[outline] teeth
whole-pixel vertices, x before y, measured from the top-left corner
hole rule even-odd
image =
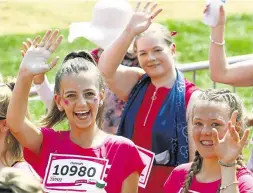
[[[213,145],[213,142],[211,141],[202,141],[200,142],[204,145]]]
[[[85,120],[89,115],[89,111],[78,111],[80,112],[76,112],[75,115],[81,120]]]
[[[90,112],[88,111],[78,111],[80,112],[76,112],[76,114],[84,114]]]

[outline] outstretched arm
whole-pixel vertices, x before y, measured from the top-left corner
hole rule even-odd
[[[50,29],[45,35],[39,45],[37,45],[41,37],[36,37],[32,43],[31,39],[26,42],[31,45],[31,46],[26,53],[21,63],[20,68],[18,73],[17,82],[14,89],[8,108],[7,117],[7,123],[12,133],[22,146],[27,148],[35,153],[39,153],[43,138],[42,134],[39,129],[37,129],[35,125],[26,118],[27,109],[29,93],[34,76],[44,73],[48,71],[55,66],[59,58],[57,57],[53,60],[51,64],[46,63],[51,55],[59,45],[62,39],[62,35],[57,38],[59,32],[57,29],[53,34]]]
[[[152,22],[153,18],[155,18],[163,9],[157,9],[156,11],[157,4],[153,4],[149,2],[144,5],[143,11],[139,11],[140,1],[137,5],[136,10],[123,33],[121,34],[109,48],[105,49],[100,58],[98,66],[100,71],[104,78],[109,88],[120,98],[125,101],[126,101],[131,90],[145,72],[142,69],[133,67],[128,67],[120,65],[130,45],[133,41],[136,36],[137,35],[145,31],[149,27]]]
[[[240,62],[232,65],[229,65],[226,60],[225,45],[219,45],[220,42],[221,44],[224,40],[225,24],[226,19],[225,18],[225,12],[224,7],[221,7],[220,12],[220,17],[217,26],[212,28],[211,31],[211,38],[209,58],[210,64],[210,68],[211,78],[213,81],[222,83],[226,84],[230,84],[236,86],[252,86],[253,84],[253,57],[251,61]]]

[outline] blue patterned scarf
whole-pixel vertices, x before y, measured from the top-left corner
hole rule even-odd
[[[176,69],[177,77],[175,82],[164,102],[155,120],[152,130],[152,150],[155,154],[155,159],[154,164],[158,165],[175,166],[180,164],[187,163],[189,158],[188,151],[188,140],[186,118],[185,93],[185,82],[183,74]],[[134,126],[137,113],[142,103],[148,86],[151,82],[150,78],[146,73],[132,90],[130,94],[124,110],[122,116],[118,131],[118,135],[120,135],[132,139]]]

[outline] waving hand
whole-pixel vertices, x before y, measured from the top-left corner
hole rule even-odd
[[[40,36],[37,36],[32,42],[29,38],[26,43],[23,43],[25,48],[28,50],[22,50],[22,55],[24,56],[20,66],[20,70],[23,70],[34,76],[36,75],[45,73],[55,66],[59,58],[60,57],[56,57],[50,62],[52,63],[47,63],[49,59],[52,54],[57,48],[61,42],[64,36],[58,35],[60,31],[56,30],[52,33],[52,30],[48,30],[40,42]]]
[[[212,136],[214,145],[214,147],[216,154],[221,162],[229,164],[234,162],[240,154],[243,148],[247,141],[247,139],[249,135],[249,130],[247,129],[241,139],[240,140],[239,131],[236,131],[235,124],[236,124],[237,112],[233,112],[231,119],[228,123],[228,129],[224,137],[221,139],[218,138],[218,134],[217,130],[213,128],[212,132]]]
[[[136,35],[137,35],[145,31],[149,27],[152,22],[152,20],[163,10],[161,9],[156,9],[158,5],[150,2],[147,2],[144,6],[142,10],[141,9],[141,2],[138,2],[136,7],[135,12],[132,17],[127,27],[128,30]]]

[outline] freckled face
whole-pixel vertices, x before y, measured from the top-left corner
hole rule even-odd
[[[226,105],[221,103],[217,103],[205,101],[198,101],[195,106],[193,110],[193,140],[194,138],[195,145],[200,154],[203,158],[211,158],[216,157],[213,147],[212,132],[212,128],[214,128],[218,131],[218,135],[219,139],[223,138],[227,130],[228,121],[230,120],[229,113],[229,107]]]
[[[96,118],[98,111],[100,100],[104,99],[103,98],[103,91],[101,92],[99,91],[98,78],[96,72],[90,71],[86,72],[81,72],[77,74],[67,75],[64,76],[61,82],[61,86],[60,90],[61,96],[60,104],[64,109],[72,129],[75,128],[82,129],[90,127],[93,127],[96,122]]]

